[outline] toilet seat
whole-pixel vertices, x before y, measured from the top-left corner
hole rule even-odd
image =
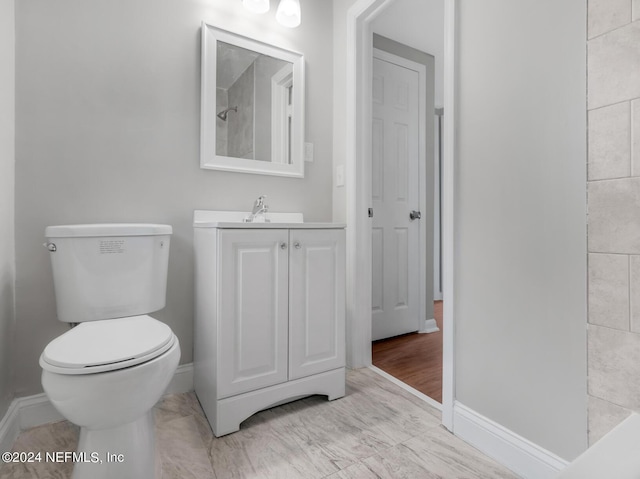
[[[167,325],[147,315],[122,318],[84,322],[49,343],[40,357],[40,365],[45,370],[59,374],[74,375],[91,374],[118,370],[144,363],[161,355],[172,347],[176,340],[175,335]]]

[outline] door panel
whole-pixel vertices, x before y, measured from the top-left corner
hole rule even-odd
[[[409,237],[408,228],[394,228],[395,235],[394,248],[395,262],[397,266],[394,272],[396,273],[395,281],[395,297],[394,306],[395,310],[404,309],[408,308],[410,295],[409,288],[409,259],[408,255],[409,241]]]
[[[345,360],[345,239],[343,230],[291,230],[290,273],[290,300],[289,338],[290,344],[289,379],[295,379],[344,366]]]
[[[217,346],[218,370],[220,375],[218,397],[221,398],[287,381],[288,337],[287,333],[288,309],[288,230],[220,230],[220,271],[225,271],[225,277],[217,278],[220,285],[219,305],[220,331],[218,337],[223,339]],[[287,249],[281,248],[282,243]]]
[[[395,167],[396,187],[394,192],[396,203],[402,207],[407,204],[409,193],[409,184],[410,178],[408,178],[409,162],[410,161],[409,154],[409,125],[396,122],[393,126],[394,130],[392,138],[394,139],[395,153],[392,158],[395,162]]]
[[[382,251],[384,247],[384,230],[381,228],[372,228],[372,247],[373,251],[372,260],[372,309],[373,315],[384,310],[384,285],[382,280],[384,276]]]
[[[384,200],[383,175],[384,145],[384,123],[379,119],[374,118],[372,125],[372,199],[380,201]]]
[[[372,338],[376,340],[419,330],[420,302],[419,221],[411,221],[408,214],[412,210],[419,210],[420,108],[419,72],[376,57],[373,61],[374,80],[372,106],[372,204],[374,212],[372,227]]]

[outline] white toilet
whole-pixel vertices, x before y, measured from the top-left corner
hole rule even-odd
[[[163,394],[175,372],[180,358],[179,342],[169,327],[146,314],[165,307],[166,288],[171,226],[150,224],[96,224],[89,225],[49,226],[45,233],[51,258],[58,315],[60,321],[79,324],[49,343],[40,357],[43,388],[51,402],[64,417],[81,427],[77,454],[74,458],[73,479],[154,478],[154,436],[152,408]]]

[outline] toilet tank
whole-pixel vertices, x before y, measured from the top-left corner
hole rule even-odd
[[[165,305],[171,226],[154,224],[87,224],[78,225],[48,226],[45,231],[53,273],[58,319],[64,322],[81,322],[116,318],[146,314],[162,309]]]

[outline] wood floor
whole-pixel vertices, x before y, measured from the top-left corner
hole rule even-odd
[[[372,356],[374,365],[440,403],[442,402],[442,301],[434,301],[434,315],[440,331],[427,334],[413,333],[373,342],[372,347]]]

